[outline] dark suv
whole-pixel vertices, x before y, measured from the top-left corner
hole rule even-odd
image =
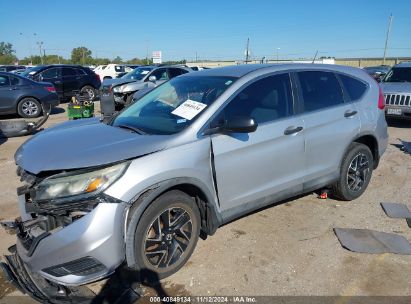
[[[60,99],[68,99],[75,95],[75,91],[87,92],[92,99],[96,98],[96,93],[101,84],[100,78],[89,68],[78,65],[44,65],[34,67],[22,73],[21,75],[36,81],[47,82],[53,83],[55,87]]]

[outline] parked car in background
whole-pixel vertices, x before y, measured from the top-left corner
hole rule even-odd
[[[99,75],[101,81],[102,81],[106,79],[115,79],[121,73],[126,73],[131,71],[133,70],[129,67],[121,64],[109,64],[103,68],[99,70],[95,69],[95,73]]]
[[[52,83],[46,82],[36,82],[21,76],[15,74],[4,72],[0,72],[0,114],[15,114],[15,113],[24,118],[33,118],[37,117],[41,114],[42,110],[41,104],[44,102],[52,105],[53,106],[57,106],[59,102],[58,96]]]
[[[5,72],[10,72],[16,70],[26,69],[26,67],[22,65],[0,65],[0,71]]]
[[[396,65],[390,70],[382,80],[381,85],[385,98],[386,109],[386,113],[387,117],[396,118],[406,118],[411,119],[411,62],[405,62]]]
[[[379,83],[382,79],[388,72],[391,68],[391,67],[386,65],[382,65],[380,66],[364,67],[363,69],[371,76],[376,80],[377,80]]]
[[[157,279],[162,279],[178,271],[190,258],[199,237],[214,234],[218,227],[261,208],[282,200],[330,186],[338,198],[348,201],[356,199],[363,194],[387,146],[388,138],[383,99],[377,83],[362,71],[352,67],[300,64],[250,65],[219,68],[181,75],[155,88],[106,124],[96,119],[84,119],[49,128],[27,141],[17,150],[15,158],[21,180],[27,186],[19,188],[19,202],[22,220],[16,227],[18,263],[44,279],[45,285],[52,283],[54,294],[65,286],[82,285],[108,276],[124,263],[143,274],[154,273]],[[27,272],[17,272],[14,258],[6,260],[16,276],[25,277]],[[42,157],[45,151],[53,151],[53,157]]]
[[[175,77],[192,71],[191,69],[183,66],[163,65],[165,66],[142,66],[137,68],[118,79],[110,79],[103,81],[101,89],[103,93],[113,93],[115,103],[117,107],[121,107],[127,104],[131,103],[134,93],[144,88],[157,86]]]
[[[67,100],[74,96],[76,92],[85,92],[89,95],[91,99],[94,99],[97,95],[98,90],[101,85],[100,77],[91,70],[89,68],[78,65],[44,65],[40,66],[37,66],[27,70],[20,75],[36,81],[44,81],[53,83],[61,100]]]

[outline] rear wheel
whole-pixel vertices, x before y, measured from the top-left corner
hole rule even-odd
[[[167,277],[178,271],[187,261],[193,252],[199,237],[200,229],[200,216],[198,208],[192,198],[183,192],[176,190],[172,190],[158,197],[145,211],[139,220],[133,215],[129,226],[131,230],[127,234],[128,250],[127,254],[131,259],[136,268],[145,276],[154,276],[160,279]],[[134,224],[138,221],[138,225]]]
[[[358,143],[352,143],[349,148],[343,159],[340,172],[340,177],[337,183],[333,187],[334,195],[341,199],[348,201],[356,199],[363,194],[369,184],[374,166],[373,156],[370,150],[366,145]]]
[[[88,85],[87,85],[83,87],[82,87],[80,91],[80,92],[84,93],[88,93],[87,94],[91,100],[94,100],[96,93],[95,95],[95,91],[94,88]]]
[[[23,117],[24,118],[35,118],[41,115],[41,107],[40,103],[37,99],[30,97],[26,97],[28,98],[23,98],[18,104],[17,109],[19,116]]]

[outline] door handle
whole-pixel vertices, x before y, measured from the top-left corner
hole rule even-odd
[[[8,89],[10,90],[19,90],[19,88],[17,87],[13,87],[13,88]]]
[[[357,111],[353,110],[349,110],[345,112],[344,115],[345,118],[349,118],[357,114]]]
[[[53,83],[57,84],[61,84],[63,82],[59,81],[56,81]]]
[[[303,127],[299,126],[300,127],[289,126],[291,127],[287,127],[284,131],[284,135],[291,135],[296,134],[303,130]]]

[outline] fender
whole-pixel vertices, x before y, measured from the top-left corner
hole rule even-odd
[[[217,204],[211,192],[207,188],[203,182],[195,178],[185,177],[180,177],[163,181],[155,184],[147,188],[136,195],[128,202],[129,208],[125,220],[124,226],[125,232],[126,254],[126,258],[128,266],[132,266],[130,255],[133,250],[134,236],[134,232],[140,220],[143,213],[150,204],[159,196],[168,190],[178,186],[189,185],[194,186],[202,191],[204,198],[196,196],[196,202],[199,208],[202,219],[201,228],[203,233],[207,235],[213,235],[217,229],[222,223],[222,218],[220,213],[217,209]],[[131,216],[137,220],[131,221]],[[205,238],[204,234],[202,237]]]

